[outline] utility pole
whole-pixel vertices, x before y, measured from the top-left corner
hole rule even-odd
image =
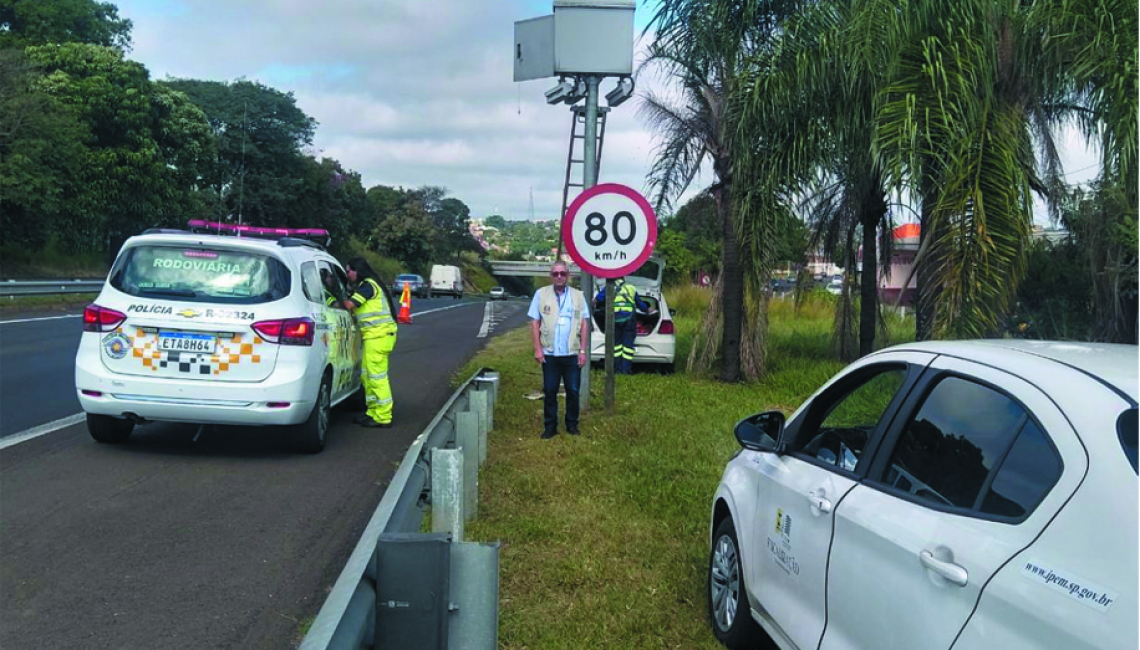
[[[587,91],[585,107],[584,143],[583,148],[583,192],[597,185],[597,158],[596,153],[597,139],[598,91],[599,81],[598,77],[592,75],[586,77]],[[580,405],[583,410],[589,411],[590,398],[591,350],[586,349],[587,363],[581,374],[580,391]],[[612,409],[612,388],[610,384],[612,380],[612,348],[610,344],[612,337],[611,327],[607,316],[607,354],[606,358],[607,382],[607,407]],[[587,305],[591,305],[588,316],[591,331],[593,327],[593,277],[583,270],[580,283]],[[607,315],[611,305],[612,292],[607,292]]]

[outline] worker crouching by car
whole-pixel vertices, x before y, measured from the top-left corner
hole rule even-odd
[[[367,411],[365,415],[357,419],[358,424],[371,428],[388,428],[392,426],[393,400],[388,376],[389,356],[396,343],[397,327],[391,307],[393,303],[375,272],[364,259],[358,257],[349,261],[345,268],[353,293],[344,303],[345,307],[353,312],[361,332],[363,347],[361,378],[364,389]]]
[[[615,281],[614,310],[614,340],[615,374],[632,374],[633,359],[636,351],[636,339],[637,329],[635,309],[647,312],[649,307],[637,294],[636,289],[622,278]],[[604,286],[595,298],[595,303],[605,305],[606,291]]]

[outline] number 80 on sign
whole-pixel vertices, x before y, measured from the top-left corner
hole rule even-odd
[[[562,234],[565,247],[572,259],[584,270],[594,276],[606,278],[622,277],[638,269],[652,253],[657,237],[656,217],[649,203],[636,190],[620,184],[607,183],[598,185],[580,194],[569,207],[562,223]]]

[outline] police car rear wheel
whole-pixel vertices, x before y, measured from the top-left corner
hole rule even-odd
[[[115,444],[126,440],[132,432],[134,427],[134,421],[103,415],[87,414],[86,418],[89,432],[92,438],[101,443]]]
[[[296,426],[294,432],[294,444],[298,451],[313,454],[321,452],[324,446],[329,423],[331,396],[331,383],[327,375],[322,381],[315,404],[307,420]]]

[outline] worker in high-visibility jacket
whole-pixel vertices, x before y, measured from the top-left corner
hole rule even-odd
[[[635,309],[646,311],[650,308],[637,294],[636,289],[622,277],[615,281],[614,306],[614,353],[616,374],[632,374],[632,365],[636,347],[635,342],[637,330],[636,325]],[[595,298],[596,304],[604,305],[606,298],[606,290],[604,286]]]
[[[393,400],[388,376],[389,368],[389,356],[396,344],[397,328],[391,307],[393,303],[384,286],[366,260],[358,257],[349,261],[345,268],[353,293],[344,303],[345,307],[353,312],[361,332],[363,347],[361,377],[365,394],[367,411],[365,415],[357,419],[357,423],[370,428],[388,428],[392,426]]]

